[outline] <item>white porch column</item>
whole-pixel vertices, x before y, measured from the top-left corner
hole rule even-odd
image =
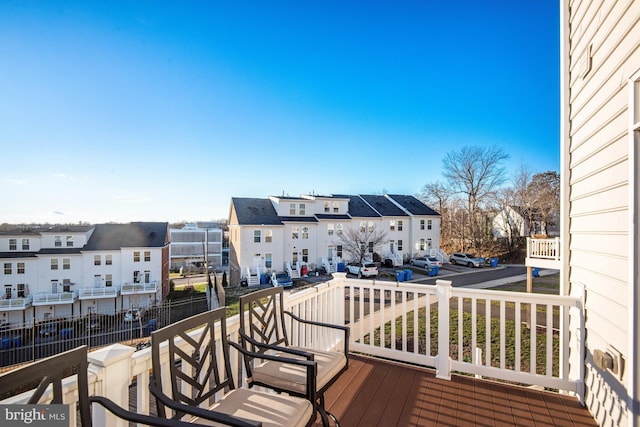
[[[436,293],[438,301],[438,354],[436,357],[436,377],[442,379],[451,380],[451,359],[449,356],[449,338],[450,334],[449,321],[450,314],[449,303],[451,296],[452,281],[438,279],[436,282]]]
[[[132,378],[130,362],[135,349],[131,347],[120,344],[114,344],[88,354],[89,367],[89,371],[97,375],[95,394],[107,397],[123,408],[128,410],[129,404],[128,387]],[[94,404],[92,408],[92,418],[94,427],[124,427],[129,426],[127,422],[116,417],[100,405]]]

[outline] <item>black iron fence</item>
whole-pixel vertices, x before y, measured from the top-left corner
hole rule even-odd
[[[110,313],[97,313],[69,318],[58,318],[39,321],[32,320],[22,324],[4,324],[0,330],[0,369],[14,365],[32,361],[83,345],[94,348],[116,343],[142,347],[148,342],[152,331],[193,315],[208,310],[205,296],[195,296],[189,299],[170,301],[160,305],[136,309],[127,309]]]

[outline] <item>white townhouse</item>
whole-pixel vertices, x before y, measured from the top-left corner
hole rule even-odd
[[[291,269],[295,276],[303,266],[323,266],[329,271],[335,271],[336,264],[342,260],[351,261],[354,254],[344,253],[339,237],[348,228],[360,229],[365,227],[383,230],[386,234],[387,240],[381,248],[375,248],[375,252],[383,259],[391,259],[394,265],[399,265],[409,257],[435,253],[439,252],[440,215],[413,196],[388,195],[303,195],[299,197],[271,196],[267,198],[232,198],[229,219],[229,233],[230,253],[229,257],[230,283],[235,284],[243,278],[257,280],[258,276],[269,271]],[[374,248],[369,248],[373,258]]]
[[[92,312],[107,313],[133,306],[147,306],[160,301],[168,289],[168,242],[167,223],[136,222],[128,224],[102,224],[87,226],[65,226],[41,227],[0,232],[0,264],[2,264],[0,298],[0,324],[29,324],[34,319],[38,321],[50,318],[72,317]]]

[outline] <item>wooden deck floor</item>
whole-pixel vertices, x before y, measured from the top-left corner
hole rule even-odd
[[[574,398],[547,392],[533,390],[462,376],[453,376],[451,381],[437,379],[434,371],[375,359],[351,355],[349,368],[326,394],[326,407],[340,420],[342,427],[430,426],[597,426],[596,422],[585,408]]]

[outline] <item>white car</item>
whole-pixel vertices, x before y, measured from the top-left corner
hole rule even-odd
[[[372,263],[364,263],[361,265],[357,263],[351,263],[346,266],[346,272],[354,275],[358,275],[360,271],[362,277],[374,277],[378,275],[378,270],[376,264]]]
[[[142,316],[142,309],[138,308],[134,308],[127,310],[124,317],[124,321],[127,322],[138,321]]]

